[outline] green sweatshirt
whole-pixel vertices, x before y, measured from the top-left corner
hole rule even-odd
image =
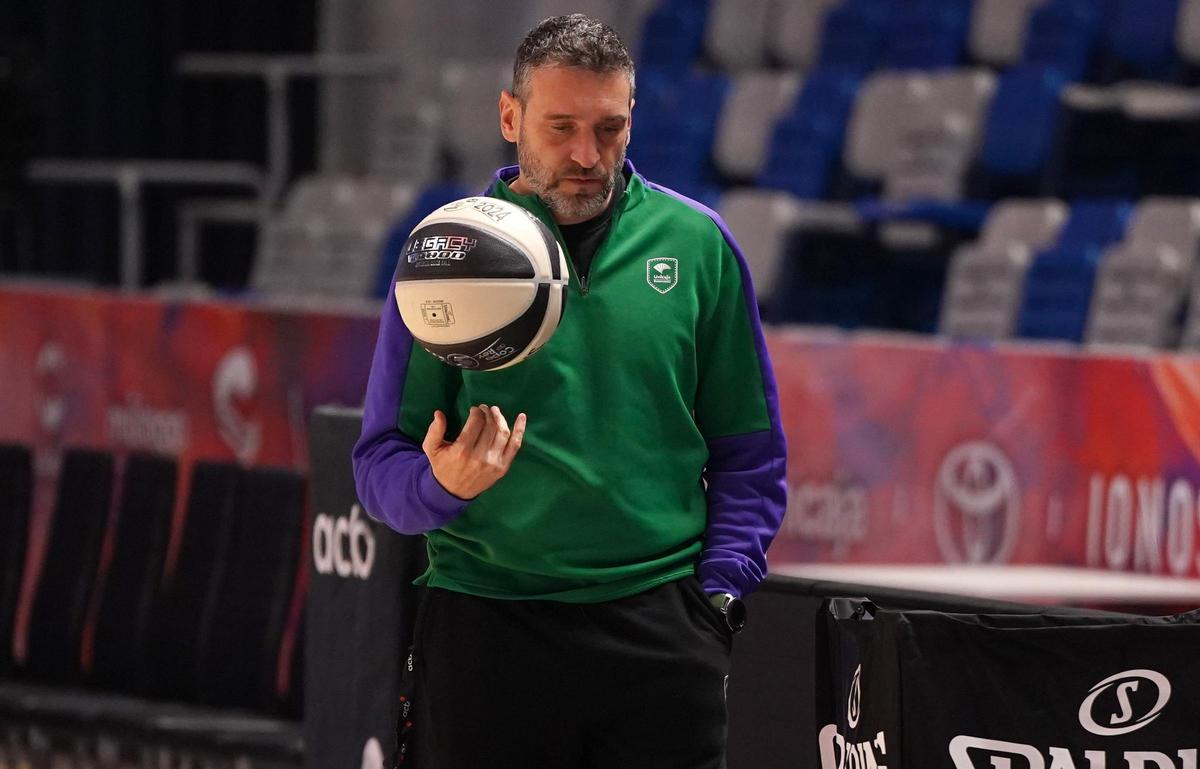
[[[647,183],[627,164],[627,189],[615,208],[609,233],[593,259],[586,287],[573,274],[563,319],[554,336],[536,355],[514,367],[490,372],[464,371],[441,363],[413,342],[392,301],[386,306],[365,406],[363,434],[353,454],[359,495],[369,513],[400,531],[426,533],[430,566],[419,583],[486,597],[595,602],[628,596],[700,571],[706,587],[745,593],[766,575],[763,554],[783,515],[784,450],[773,381],[744,264],[714,213]],[[520,411],[529,415],[525,441],[506,476],[469,503],[453,497],[437,484],[419,447],[436,408],[446,411],[456,434],[471,405],[498,405],[511,422]],[[507,183],[517,170],[501,169],[487,194],[525,206],[562,238],[552,216],[538,197],[515,195]]]

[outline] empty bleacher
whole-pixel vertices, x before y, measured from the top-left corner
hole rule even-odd
[[[1179,253],[1148,264],[1155,245],[1123,227],[1092,234],[1087,259],[1064,262],[1017,244],[997,245],[985,226],[997,213],[1019,209],[1022,201],[1060,200],[1072,212],[1087,201],[1108,200],[1138,209],[1141,201],[1168,197],[1184,208],[1200,193],[1200,6],[1193,0],[604,0],[582,8],[613,23],[626,36],[639,70],[630,158],[641,173],[715,208],[729,218],[746,251],[766,321],[1111,344],[1120,341],[1170,348],[1184,343],[1190,292],[1166,291],[1163,307],[1147,293],[1165,270],[1173,286],[1191,285],[1194,244],[1184,239],[1163,245]],[[330,142],[357,142],[361,147],[324,148],[330,159],[360,153],[365,161],[349,171],[332,166],[292,182],[279,209],[263,214],[249,287],[255,296],[348,300],[383,296],[403,233],[430,207],[455,195],[479,191],[493,169],[515,159],[493,121],[497,93],[509,83],[511,61],[488,25],[458,21],[463,36],[437,56],[426,45],[402,46],[406,30],[385,33],[392,14],[363,34],[371,53],[394,51],[406,57],[407,74],[390,88],[374,88],[358,130],[331,132]],[[1008,264],[1005,291],[1021,300],[985,328],[955,320],[967,274]],[[1041,293],[1050,272],[1065,280],[1063,269],[1074,270],[1070,327],[1051,332],[1034,315],[1067,300],[1067,293]],[[566,6],[549,0],[514,3],[511,25],[521,28]],[[1116,321],[1117,305],[1123,313],[1152,312],[1138,334],[1132,316]],[[1137,291],[1118,285],[1142,275]],[[425,8],[431,19],[451,12]]]

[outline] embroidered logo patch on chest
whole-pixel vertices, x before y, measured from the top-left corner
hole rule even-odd
[[[661,294],[665,294],[678,284],[678,259],[671,257],[658,257],[647,260],[646,267],[647,283]]]

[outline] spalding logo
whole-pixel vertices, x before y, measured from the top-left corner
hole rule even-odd
[[[1168,679],[1160,673],[1146,669],[1132,669],[1111,676],[1094,685],[1082,703],[1078,714],[1080,723],[1087,731],[1100,736],[1115,736],[1129,733],[1145,727],[1160,715],[1171,696],[1172,688]],[[1154,705],[1140,716],[1136,716],[1130,696],[1144,684],[1155,687],[1157,695]],[[1115,704],[1106,694],[1111,691],[1115,696]],[[1104,704],[1102,709],[1097,704]]]
[[[856,728],[860,719],[861,709],[861,683],[862,665],[856,667],[853,675],[848,698],[847,707],[847,720],[849,728]]]

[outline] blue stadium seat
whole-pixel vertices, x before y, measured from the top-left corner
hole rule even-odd
[[[971,5],[967,0],[905,0],[900,11],[894,14],[885,52],[881,64],[886,67],[902,69],[928,69],[957,66],[965,58],[967,35],[970,21]]]
[[[469,196],[470,192],[465,188],[455,183],[433,184],[423,189],[407,214],[393,225],[387,237],[381,252],[379,267],[373,294],[377,299],[390,295],[392,282],[400,252],[407,237],[419,222],[436,208],[457,199]]]
[[[867,241],[862,229],[842,231],[819,230],[797,227],[784,240],[783,257],[775,293],[767,308],[768,315],[775,322],[834,326],[851,329],[880,325],[878,298],[890,288],[882,285],[883,263],[876,249],[863,246]]]
[[[847,124],[859,83],[859,77],[852,72],[834,69],[817,69],[807,76],[791,109],[781,117],[774,131],[763,170],[758,179],[759,186],[785,190],[800,198],[820,198],[825,195],[841,154]]]
[[[1121,239],[1132,208],[1128,201],[1092,200],[1074,204],[1069,218],[1054,247],[1037,254],[1027,274],[1017,325],[1017,337],[1030,339],[1050,339],[1082,342],[1097,269],[1105,247]]]
[[[984,135],[978,163],[971,186],[976,194],[994,199],[1011,195],[1035,195],[1040,193],[1041,179],[1051,158],[1062,113],[1059,96],[1066,82],[1060,73],[1050,68],[1034,66],[1019,66],[1001,76],[985,120]]]
[[[1030,19],[1022,63],[1047,66],[1057,70],[1070,81],[1084,80],[1092,71],[1101,39],[1105,11],[1108,4],[1105,0],[1051,0],[1047,4],[1035,11]]]
[[[666,0],[645,19],[637,65],[640,80],[642,70],[655,69],[670,70],[689,69],[700,56],[703,49],[708,12],[708,0]]]
[[[1113,81],[1126,78],[1167,79],[1173,75],[1177,59],[1174,48],[1175,27],[1179,13],[1180,0],[1117,0],[1106,26],[1104,40],[1106,52],[1111,59],[1105,79]]]
[[[651,179],[707,204],[714,203],[719,196],[716,173],[711,159],[717,121],[730,85],[727,77],[696,72],[679,73],[671,80],[660,71],[651,74],[644,86],[639,84],[638,104],[634,117],[635,127],[629,153],[637,168]]]
[[[890,21],[893,11],[893,0],[846,0],[842,5],[831,10],[826,16],[817,65],[825,67],[837,67],[866,72],[875,68],[886,45],[891,28]]]

